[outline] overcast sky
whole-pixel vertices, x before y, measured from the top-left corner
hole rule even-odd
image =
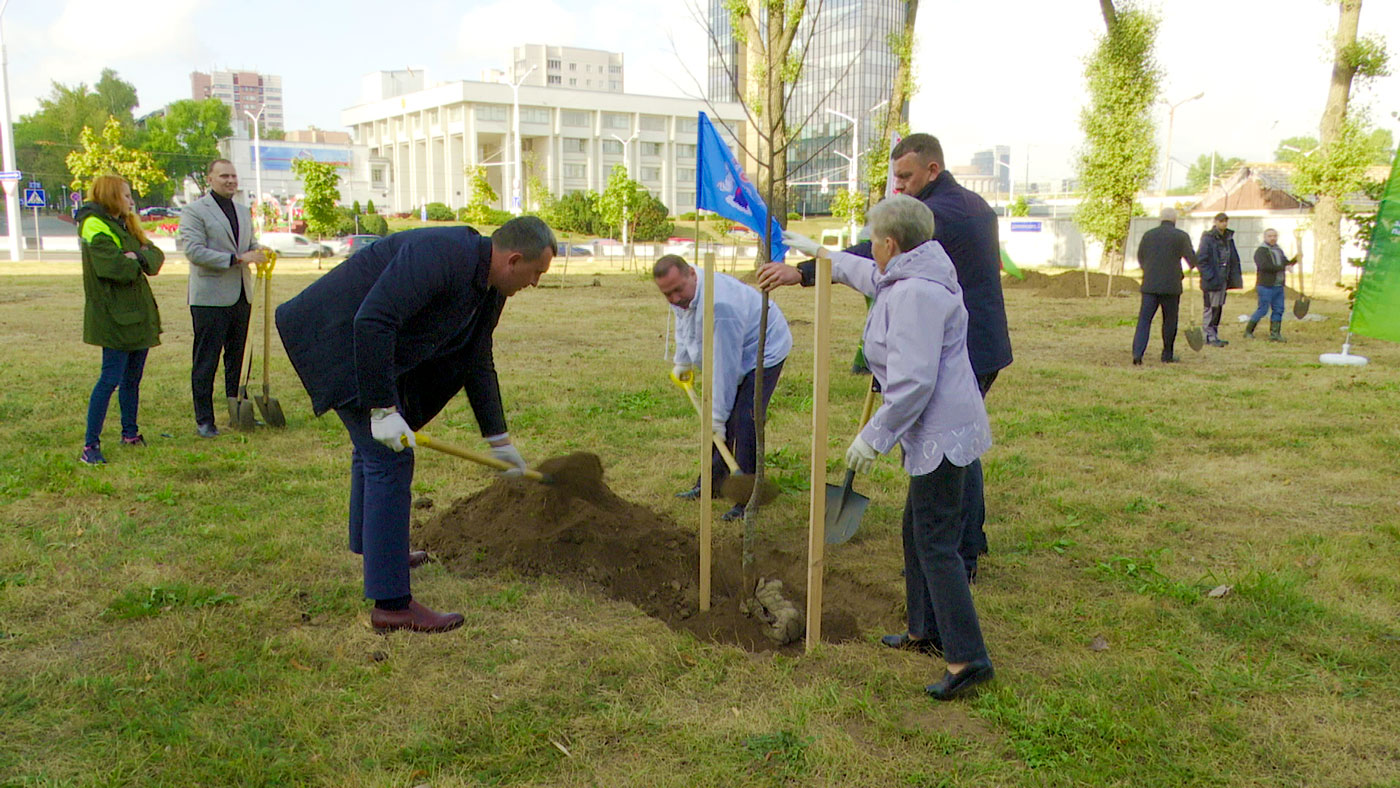
[[[260,0],[191,0],[129,8],[95,0],[10,0],[3,20],[15,117],[34,110],[52,81],[93,83],[104,66],[114,68],[138,89],[143,112],[188,96],[190,71],[243,67],[282,76],[287,128],[340,128],[340,110],[357,102],[361,75],[374,70],[423,66],[432,82],[479,78],[483,69],[506,67],[513,43],[550,43],[624,52],[627,92],[665,95],[699,95],[692,75],[704,82],[705,38],[684,0],[425,0],[401,4],[344,0],[331,3]],[[1083,90],[1082,63],[1104,26],[1095,0],[923,0],[920,7],[918,74],[921,91],[912,108],[914,129],[938,134],[951,164],[966,163],[974,151],[996,144],[1010,145],[1019,180],[1028,162],[1035,181],[1071,175]],[[1330,74],[1329,35],[1336,25],[1337,7],[1322,0],[1157,0],[1163,19],[1157,53],[1166,74],[1164,97],[1176,102],[1204,90],[1204,97],[1177,110],[1172,157],[1189,162],[1214,148],[1225,154],[1268,160],[1281,137],[1315,133]],[[1393,112],[1400,109],[1400,76],[1381,79],[1361,99],[1373,107],[1373,119],[1400,134]],[[1400,0],[1364,0],[1361,33],[1400,31]],[[1400,72],[1400,35],[1389,42]],[[1166,141],[1166,111],[1161,109],[1161,138]],[[1181,182],[1185,168],[1177,168],[1172,180]]]

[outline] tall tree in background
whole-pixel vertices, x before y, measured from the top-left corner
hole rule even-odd
[[[304,157],[292,160],[292,172],[302,180],[305,197],[303,204],[304,217],[309,231],[319,237],[334,234],[339,217],[335,207],[341,196],[338,190],[339,174],[335,165],[328,162],[318,162]]]
[[[152,155],[172,181],[172,187],[177,192],[185,179],[190,179],[201,193],[206,189],[205,177],[209,162],[219,157],[218,140],[232,136],[231,109],[218,98],[199,100],[179,100],[169,105],[163,117],[152,117],[146,123],[147,135],[142,147]]]
[[[625,217],[628,226],[626,236],[635,241],[635,229],[638,213],[646,193],[640,183],[630,178],[626,168],[622,163],[613,164],[604,190],[596,196],[595,209],[606,225],[610,236],[619,239],[624,236],[621,231]]]
[[[1080,230],[1104,244],[1100,266],[1115,274],[1122,272],[1127,239],[1136,196],[1151,178],[1158,157],[1152,108],[1158,97],[1161,75],[1154,53],[1159,19],[1153,14],[1126,2],[1121,10],[1115,9],[1113,0],[1098,0],[1107,30],[1088,60],[1085,71],[1091,102],[1081,111],[1081,125],[1086,136],[1077,167],[1086,193],[1075,218]]]
[[[1387,55],[1383,40],[1375,36],[1357,37],[1362,0],[1338,0],[1339,22],[1333,41],[1334,60],[1327,98],[1319,128],[1320,143],[1315,152],[1299,161],[1298,189],[1317,194],[1314,220],[1316,276],[1325,282],[1339,282],[1341,270],[1341,201],[1358,189],[1364,179],[1365,120],[1357,113],[1348,113],[1353,85],[1389,74]]]
[[[120,142],[130,146],[136,140],[131,111],[138,104],[135,86],[120,79],[115,71],[105,68],[93,89],[83,82],[70,87],[53,81],[49,96],[40,99],[38,111],[21,117],[13,126],[18,168],[26,174],[26,179],[39,181],[55,192],[60,184],[67,184],[71,177],[66,161],[68,155],[82,148],[81,136],[84,129],[106,129],[108,117],[117,119],[120,126]]]
[[[1201,154],[1197,159],[1188,169],[1186,179],[1186,186],[1191,194],[1198,194],[1204,192],[1213,185],[1210,181],[1213,173],[1216,178],[1245,162],[1243,158],[1231,156],[1227,157],[1218,154]]]
[[[867,155],[865,167],[868,186],[866,204],[867,208],[883,199],[887,184],[889,171],[890,140],[894,132],[908,133],[908,129],[904,119],[908,102],[916,87],[913,65],[914,33],[919,0],[903,0],[907,11],[901,32],[891,34],[887,43],[896,60],[896,70],[891,96],[877,125],[880,132]]]
[[[165,174],[148,152],[128,147],[122,142],[123,132],[122,125],[115,116],[109,116],[100,135],[87,126],[80,132],[80,149],[67,154],[65,165],[73,177],[69,187],[76,191],[85,191],[95,177],[110,173],[118,174],[127,180],[138,195],[144,195],[154,186],[166,181]]]

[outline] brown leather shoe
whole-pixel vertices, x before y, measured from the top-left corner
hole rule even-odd
[[[438,613],[412,599],[407,610],[392,611],[375,608],[371,610],[371,624],[376,632],[383,633],[404,629],[415,632],[432,633],[446,632],[461,627],[465,618],[459,613]]]
[[[410,551],[408,563],[410,569],[415,569],[425,564],[429,561],[428,551],[418,550],[416,551]]]

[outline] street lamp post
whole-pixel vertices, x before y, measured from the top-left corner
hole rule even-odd
[[[833,114],[848,121],[852,124],[851,134],[852,138],[852,150],[850,155],[845,154],[838,151],[832,151],[848,161],[847,188],[852,196],[858,191],[859,126],[858,119],[837,110],[827,109],[826,112]],[[856,229],[853,217],[849,223],[849,244],[855,244]]]
[[[1165,196],[1170,187],[1172,140],[1174,128],[1174,114],[1177,108],[1186,103],[1202,98],[1205,95],[1203,91],[1193,96],[1172,104],[1165,101],[1160,102],[1169,106],[1169,122],[1161,192]]]
[[[625,172],[630,179],[630,169],[628,165],[629,159],[628,153],[630,144],[638,137],[640,130],[635,130],[628,139],[624,140],[614,134],[610,135],[622,145],[622,164]],[[624,198],[623,204],[622,223],[622,242],[625,249],[628,248],[628,211],[627,202]]]
[[[3,163],[5,170],[12,171],[16,169],[16,159],[11,118],[7,58],[3,33],[3,23],[0,23],[0,115],[3,119]],[[22,258],[18,180],[4,180],[5,201],[10,255],[11,261],[20,261]],[[0,17],[1,19],[9,0],[0,0]]]
[[[522,146],[520,130],[519,88],[536,68],[533,64],[524,74],[510,84],[512,89],[513,103],[513,123],[512,127],[513,145],[513,159],[511,181],[511,203],[509,207],[510,212],[516,215],[521,214],[522,190]]]
[[[1006,168],[1008,173],[1008,198],[1005,214],[1009,218],[1011,215],[1011,208],[1014,201],[1014,170],[1011,166],[1010,161],[1010,154],[1008,148],[1008,161],[1004,162],[995,156],[995,148],[993,151],[993,163]]]
[[[254,224],[260,234],[263,228],[263,219],[261,205],[263,196],[261,177],[260,144],[260,138],[259,121],[265,110],[265,104],[263,104],[256,114],[246,110],[243,112],[251,119],[253,126],[253,155],[255,178],[255,186],[256,194],[253,203],[253,210]]]

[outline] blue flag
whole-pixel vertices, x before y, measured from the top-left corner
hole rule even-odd
[[[698,120],[696,203],[697,209],[709,210],[743,225],[754,231],[762,238],[764,225],[770,220],[767,207],[704,112],[700,112]],[[771,226],[770,261],[782,262],[787,249],[782,239],[782,230],[778,220],[772,219]]]

